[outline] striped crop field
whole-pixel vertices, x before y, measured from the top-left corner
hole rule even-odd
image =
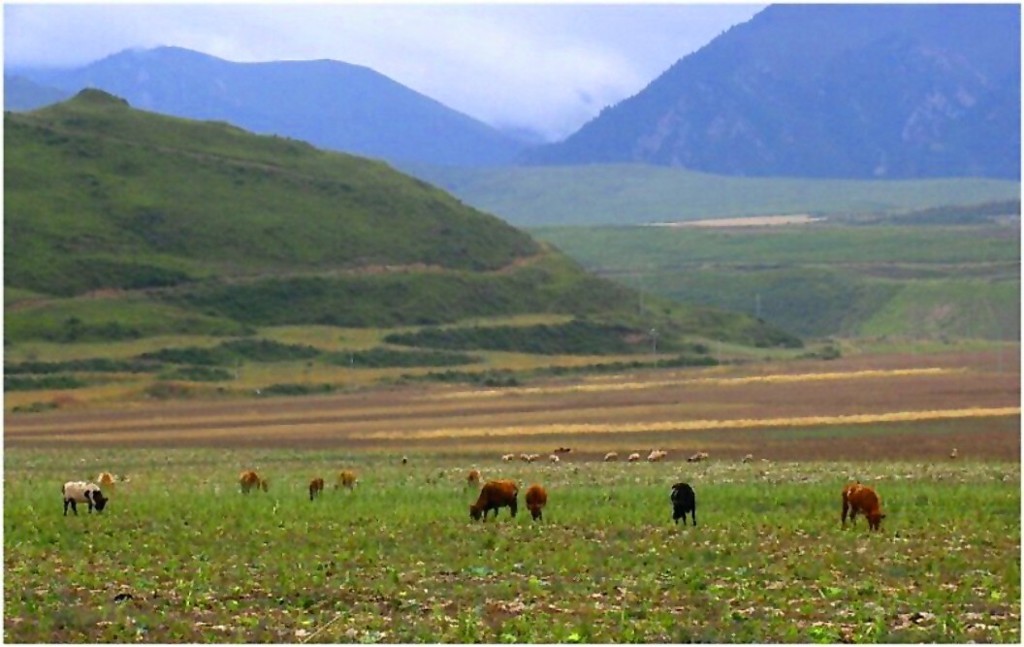
[[[870,356],[565,378],[496,390],[459,385],[407,385],[312,397],[136,404],[117,409],[92,407],[5,416],[4,489],[4,639],[8,642],[399,643],[850,642],[1020,642],[1020,364],[982,350],[930,354]],[[511,479],[519,483],[518,512],[474,523],[468,511],[479,492],[465,478],[474,467],[487,479]],[[102,470],[118,476],[103,513],[62,514],[61,485],[68,480],[95,480]],[[885,517],[876,533],[860,518],[842,527],[840,491],[855,479],[877,490]],[[669,487],[680,480],[692,485],[698,497],[697,526],[673,523]],[[541,521],[531,521],[521,492],[537,482],[550,494]],[[268,490],[241,494],[238,474],[252,468],[268,481]],[[665,460],[626,462],[627,454],[666,450]],[[355,488],[333,487],[342,469],[357,473]],[[311,501],[307,484],[324,477],[327,490]],[[702,462],[684,460],[698,451],[709,454]],[[519,460],[522,453],[539,454],[536,463]]]

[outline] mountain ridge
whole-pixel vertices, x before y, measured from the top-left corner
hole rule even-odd
[[[174,116],[202,120],[224,120],[259,134],[274,134],[305,140],[319,147],[392,161],[430,161],[434,163],[486,165],[508,162],[524,145],[503,133],[364,66],[329,60],[236,63],[180,47],[125,50],[75,69],[23,69],[16,72],[38,83],[73,93],[90,86],[127,99],[134,107]]]
[[[525,151],[522,160],[532,164],[646,163],[727,175],[808,177],[883,178],[974,176],[1020,178],[1020,141],[1020,9],[1014,6],[893,5],[771,5],[744,24],[736,25],[704,47],[674,64],[641,92],[605,110],[564,141]]]

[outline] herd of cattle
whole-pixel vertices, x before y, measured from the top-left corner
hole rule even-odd
[[[517,516],[519,485],[511,479],[491,480],[481,485],[482,477],[479,469],[471,469],[466,476],[467,486],[480,488],[479,496],[469,509],[471,520],[486,520],[489,512],[493,511],[496,519],[500,508],[508,507],[512,517]],[[858,514],[864,514],[871,531],[878,531],[885,516],[881,510],[879,497],[871,487],[863,485],[858,481],[845,486],[842,491],[842,508],[841,521],[844,528],[848,517],[852,524]],[[90,514],[94,508],[101,513],[109,500],[96,482],[68,481],[62,487],[65,517],[69,507],[77,515],[77,503],[86,503]],[[692,525],[696,526],[696,495],[692,487],[683,481],[672,485],[670,496],[675,524],[682,518],[685,526],[687,513],[692,516]],[[542,520],[542,511],[548,500],[548,493],[541,484],[533,484],[527,490],[525,497],[526,505],[534,520]],[[246,494],[253,490],[269,491],[269,481],[251,469],[240,473],[239,482],[241,493]],[[346,469],[339,472],[334,487],[353,489],[358,481],[355,472]],[[325,480],[317,475],[310,482],[308,487],[310,502],[324,491]],[[102,472],[96,480],[111,492],[116,479],[108,472]],[[647,460],[656,461],[664,457],[665,452],[653,449]],[[700,452],[697,460],[707,460],[707,453]],[[558,453],[569,453],[571,449],[559,447]],[[749,454],[742,462],[749,462]],[[409,460],[403,456],[403,465]],[[557,459],[557,453],[550,456]]]

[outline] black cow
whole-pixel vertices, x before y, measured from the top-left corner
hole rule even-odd
[[[693,526],[697,526],[696,519],[696,500],[694,491],[690,485],[681,481],[672,486],[671,497],[671,501],[673,505],[673,519],[676,524],[681,517],[685,526],[687,513],[692,513]]]

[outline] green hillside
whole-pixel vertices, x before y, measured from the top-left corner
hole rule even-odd
[[[800,340],[752,317],[646,298],[621,285],[590,274],[566,256],[495,217],[466,206],[448,194],[378,162],[320,150],[285,138],[256,136],[222,123],[201,123],[134,110],[123,101],[99,91],[84,91],[72,100],[27,114],[5,113],[5,343],[7,362],[43,362],[75,372],[110,356],[172,379],[230,380],[230,372],[205,368],[172,369],[147,355],[163,348],[209,347],[225,337],[267,338],[296,333],[287,327],[327,326],[339,330],[308,359],[290,359],[306,375],[317,366],[336,365],[336,353],[362,350],[394,329],[404,332],[423,326],[502,324],[530,315],[534,324],[501,351],[531,353],[531,335],[565,336],[588,330],[584,339],[562,345],[567,354],[615,355],[650,352],[649,330],[658,330],[658,348],[667,353],[693,349],[693,338],[757,347],[798,347]],[[375,351],[373,362],[431,365],[438,360],[401,344]],[[38,380],[22,372],[11,388],[26,389],[110,378],[53,376]],[[374,329],[353,346],[345,346],[341,329]],[[481,341],[467,343],[465,350],[489,348]],[[498,366],[490,358],[480,360],[489,370]],[[64,364],[70,357],[86,364]]]
[[[674,168],[639,165],[594,164],[577,166],[469,169],[419,166],[408,168],[413,174],[450,191],[473,206],[495,214],[520,227],[576,225],[622,225],[775,214],[895,213],[955,204],[970,204],[1021,199],[1019,181],[961,178],[925,180],[851,180],[729,177]]]
[[[916,220],[899,218],[896,225],[884,220],[870,224],[839,223],[766,227],[689,227],[543,228],[533,232],[579,260],[585,267],[621,282],[674,300],[703,303],[756,316],[803,336],[950,338],[1017,340],[1020,336],[1020,221],[993,219],[984,213],[952,209],[919,213]],[[950,219],[971,224],[946,225]]]

